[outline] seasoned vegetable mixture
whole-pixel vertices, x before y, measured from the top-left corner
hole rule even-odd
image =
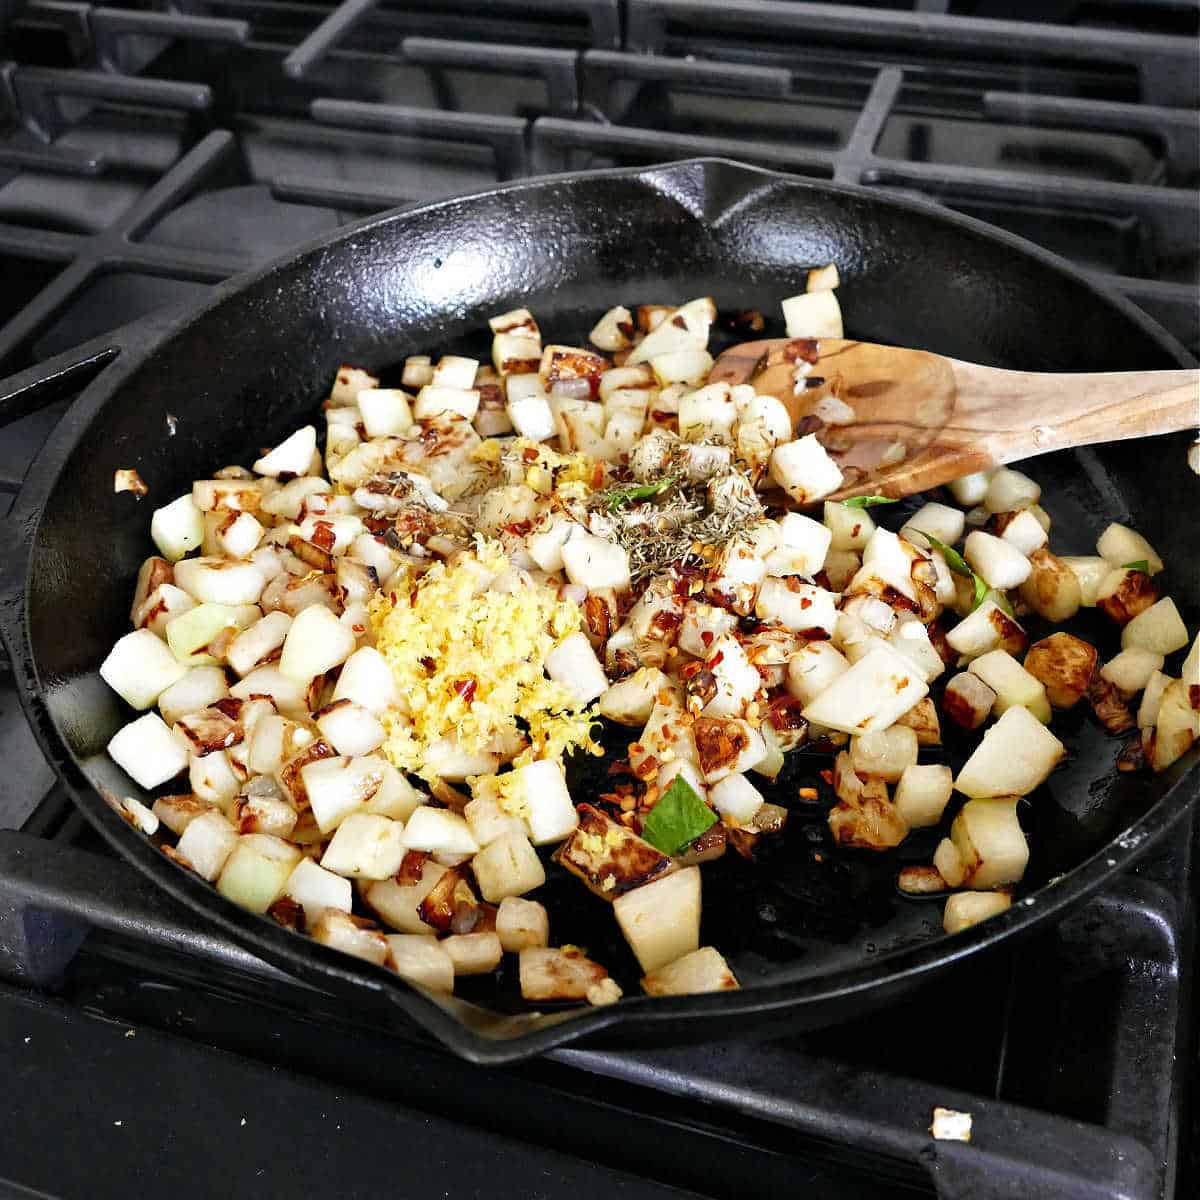
[[[1164,563],[1138,532],[1110,524],[1091,555],[1054,554],[1037,483],[1009,468],[960,479],[892,531],[875,522],[888,497],[822,500],[848,484],[836,460],[839,427],[854,423],[853,399],[813,372],[821,338],[841,336],[836,268],[811,271],[808,291],[783,303],[795,366],[795,403],[708,381],[713,301],[611,309],[595,324],[588,347],[545,344],[533,314],[521,309],[492,318],[493,364],[457,356],[408,358],[398,389],[351,365],[339,369],[324,410],[324,453],[314,424],[297,430],[251,465],[225,467],[152,515],[155,546],[136,580],[131,631],[116,643],[100,674],[139,715],[109,742],[110,757],[157,800],[109,798],[126,819],[234,902],[436,992],[517,956],[524,1000],[613,1003],[622,993],[604,966],[569,944],[538,897],[550,858],[611,909],[653,996],[737,988],[720,946],[701,946],[702,864],[731,850],[749,859],[789,818],[759,791],[798,746],[819,750],[797,799],[814,800],[820,774],[837,794],[827,818],[833,842],[854,851],[890,850],[916,828],[939,826],[955,791],[966,797],[928,865],[899,872],[905,893],[947,892],[943,927],[953,933],[1006,908],[1030,856],[1016,809],[1064,757],[1053,714],[1084,701],[1110,732],[1130,734],[1120,768],[1164,770],[1200,735],[1197,643],[1175,677],[1163,670],[1189,633],[1155,579]],[[1082,607],[1098,607],[1122,628],[1120,653],[1102,665],[1093,646],[1064,630],[1029,646],[1022,618],[1066,622]],[[604,728],[629,726],[634,738],[607,762],[608,791],[570,795],[564,764],[571,756],[605,755]],[[961,771],[920,758],[940,742],[942,720],[980,735]]]

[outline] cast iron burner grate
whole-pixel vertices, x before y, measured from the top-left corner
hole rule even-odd
[[[54,355],[155,310],[197,302],[210,284],[362,214],[538,172],[710,155],[919,195],[1000,224],[1058,251],[1131,296],[1195,349],[1199,159],[1195,5],[1181,1],[1018,6],[929,0],[857,6],[754,0],[543,0],[530,4],[213,1],[197,7],[127,8],[65,0],[28,0],[0,68],[0,370],[49,369]],[[1189,1046],[1194,877],[1191,830],[1050,933],[955,973],[873,1019],[791,1039],[670,1048],[560,1050],[534,1063],[488,1073],[452,1058],[386,1013],[349,1019],[337,1002],[261,965],[158,894],[84,830],[36,749],[0,663],[0,1029],[6,1138],[1,1172],[18,1184],[66,1196],[102,1195],[94,1163],[125,1190],[150,1145],[170,1148],[153,1163],[155,1192],[332,1190],[370,1196],[403,1183],[414,1193],[700,1195],[939,1196],[1163,1197],[1195,1187],[1177,1171]],[[0,516],[64,404],[61,400],[0,431]],[[934,1104],[973,1112],[972,1145],[934,1142],[926,1131]],[[414,1147],[399,1165],[378,1146]],[[321,1155],[278,1152],[313,1143]]]

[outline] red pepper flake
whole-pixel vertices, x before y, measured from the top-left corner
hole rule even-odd
[[[718,651],[711,659],[708,664],[711,669],[719,665],[723,660],[724,656],[723,651]]]
[[[802,597],[800,601],[800,605],[802,609],[806,609],[812,606],[812,600],[808,597]]]
[[[470,704],[475,696],[477,689],[477,681],[472,678],[465,680],[460,680],[454,685],[455,691],[465,704]]]
[[[526,447],[522,452],[522,460],[527,463],[531,464],[537,461],[539,454],[538,450],[532,447]]]
[[[710,647],[714,639],[714,634],[710,631],[701,631],[700,637],[705,648]]]
[[[818,772],[820,776],[828,785],[832,786],[834,778],[833,773],[831,769],[823,769]]]
[[[421,664],[427,671],[432,673],[434,671],[436,664],[434,658],[427,656],[422,656],[420,660]]]
[[[310,541],[320,549],[328,553],[333,549],[336,539],[332,525],[325,521],[316,521]]]

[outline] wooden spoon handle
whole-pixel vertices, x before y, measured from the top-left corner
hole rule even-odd
[[[953,422],[955,439],[970,442],[1000,464],[1062,448],[1155,435],[1200,427],[1200,370],[1079,374],[1043,374],[999,370],[949,359],[958,391]]]

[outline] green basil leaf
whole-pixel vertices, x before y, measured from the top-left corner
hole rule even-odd
[[[665,492],[679,479],[680,475],[672,475],[651,483],[610,491],[607,495],[606,500],[609,510],[613,511],[627,504],[652,498]]]
[[[870,507],[897,503],[899,499],[880,495],[863,495],[849,498],[841,503],[846,507],[858,509],[865,509]]]
[[[926,537],[931,546],[941,552],[950,570],[955,573],[968,578],[976,578],[974,573],[959,553],[925,531],[915,530]]]
[[[1149,567],[1148,560],[1138,560],[1122,564],[1122,569],[1130,568],[1144,573],[1149,574]]]
[[[702,834],[717,821],[717,817],[681,775],[677,775],[666,791],[656,803],[643,824],[642,837],[666,855],[675,854]]]

